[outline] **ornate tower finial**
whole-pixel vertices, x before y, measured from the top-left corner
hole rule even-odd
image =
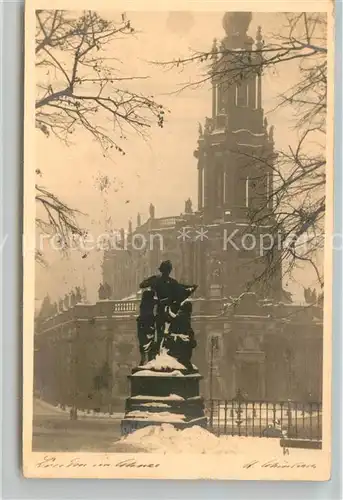
[[[137,215],[137,227],[140,227],[141,225],[141,216],[139,212]]]
[[[264,119],[264,126],[267,131],[268,124],[268,121],[266,117]]]
[[[213,120],[207,117],[205,118],[204,135],[206,135],[210,134],[213,130]]]
[[[190,198],[188,198],[185,202],[185,214],[191,214],[193,212],[192,207],[192,202]]]
[[[215,38],[213,39],[212,50],[212,58],[216,60],[218,56],[218,54],[217,39]]]
[[[231,37],[234,35],[246,36],[250,23],[252,19],[252,12],[226,12],[223,17],[222,24],[227,36]]]
[[[155,208],[153,204],[151,203],[150,202],[149,210],[149,214],[151,219],[154,219],[155,217]]]
[[[269,140],[270,142],[274,142],[274,126],[271,126],[269,129],[269,136],[268,134]]]
[[[128,232],[131,236],[132,232],[132,221],[133,220],[129,219],[128,224]]]
[[[258,26],[256,36],[256,48],[257,50],[261,50],[263,46],[262,40],[262,30],[261,26]]]

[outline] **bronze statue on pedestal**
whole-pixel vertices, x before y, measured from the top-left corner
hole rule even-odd
[[[172,269],[172,264],[169,260],[161,263],[159,268],[160,274],[149,277],[140,284],[140,288],[144,290],[140,308],[140,315],[137,319],[137,328],[142,364],[154,358],[164,347],[170,355],[179,360],[187,368],[191,368],[191,353],[196,344],[191,324],[192,305],[187,300],[196,289],[198,285],[187,285],[181,284],[170,276]]]

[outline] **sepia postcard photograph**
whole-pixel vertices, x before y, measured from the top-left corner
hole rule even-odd
[[[88,478],[329,480],[331,467],[331,306],[333,231],[333,76],[334,4],[328,1],[296,2],[158,2],[61,1],[57,11],[51,1],[26,1],[25,52],[24,196],[23,471],[27,478]]]

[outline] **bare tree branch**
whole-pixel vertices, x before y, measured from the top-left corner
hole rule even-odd
[[[37,70],[36,115],[36,127],[47,136],[53,135],[69,146],[72,134],[79,128],[86,130],[99,145],[105,157],[113,148],[121,154],[126,154],[124,144],[128,130],[132,129],[144,138],[147,132],[154,123],[163,128],[165,111],[162,105],[156,102],[152,96],[147,96],[134,90],[136,80],[149,78],[144,75],[124,75],[122,68],[123,64],[119,57],[108,57],[115,49],[115,40],[135,36],[136,31],[124,14],[118,22],[104,19],[95,11],[84,11],[77,17],[68,11],[56,10],[36,10],[36,66]],[[82,234],[77,222],[78,211],[70,207],[53,194],[41,186],[36,185],[36,202],[44,209],[45,219],[37,219],[37,224],[42,231],[52,231],[58,233],[66,242],[68,233]]]

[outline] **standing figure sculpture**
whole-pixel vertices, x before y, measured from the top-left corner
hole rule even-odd
[[[140,362],[140,366],[153,359],[155,353],[154,349],[155,345],[155,316],[154,312],[156,301],[154,292],[150,290],[145,290],[142,295],[140,307],[140,314],[137,319],[137,332],[139,345],[139,349],[141,357]]]
[[[81,303],[82,299],[81,289],[80,287],[76,287],[75,289],[76,303]]]
[[[110,285],[106,282],[105,282],[103,286],[104,286],[104,293],[105,299],[110,299],[112,294],[112,289]]]
[[[98,296],[99,300],[105,300],[106,296],[105,297],[106,293],[106,292],[103,284],[101,282],[98,289]]]
[[[187,285],[181,284],[175,279],[170,276],[172,269],[172,263],[168,260],[161,263],[159,268],[160,274],[152,276],[146,279],[140,284],[140,288],[145,290],[149,289],[154,295],[156,302],[156,315],[154,319],[155,323],[154,327],[155,331],[155,354],[159,352],[165,340],[170,348],[170,340],[168,336],[171,330],[171,326],[173,323],[175,329],[178,321],[184,321],[187,316],[189,323],[186,329],[190,332],[190,320],[191,310],[188,306],[182,309],[182,305],[186,300],[196,289],[197,285]],[[143,292],[144,301],[145,296]]]

